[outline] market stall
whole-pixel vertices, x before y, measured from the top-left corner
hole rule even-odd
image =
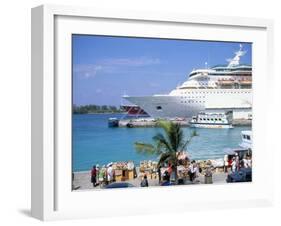
[[[155,161],[148,160],[150,161],[141,161],[140,164],[140,170],[139,170],[142,175],[141,176],[145,174],[148,177],[146,178],[155,179],[157,178],[157,162]]]
[[[134,163],[131,161],[127,162],[119,162],[113,163],[112,167],[114,171],[115,179],[115,181],[119,182],[122,181],[131,180],[135,178],[136,173]]]

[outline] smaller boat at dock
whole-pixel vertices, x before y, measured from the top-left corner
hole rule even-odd
[[[193,116],[189,123],[190,125],[190,127],[201,128],[233,128],[232,123],[232,116],[231,112],[223,113],[214,113],[200,112],[197,116]]]
[[[249,149],[252,149],[252,131],[248,130],[246,131],[241,131],[241,137],[242,141],[240,145],[241,147]]]
[[[108,127],[119,127],[119,120],[116,118],[109,118],[108,121]]]

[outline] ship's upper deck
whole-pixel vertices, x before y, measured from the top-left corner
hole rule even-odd
[[[226,65],[217,65],[209,69],[202,69],[194,70],[189,74],[189,78],[191,78],[197,75],[219,76],[225,76],[229,75],[231,76],[240,75],[242,74],[247,76],[252,74],[252,67],[251,65],[241,64],[242,65],[232,66],[234,67],[229,67]]]
[[[226,60],[229,62],[228,65],[217,65],[210,68],[200,69],[194,70],[190,73],[188,77],[194,79],[194,77],[211,76],[234,76],[238,75],[238,76],[242,75],[251,76],[252,74],[252,66],[247,64],[240,64],[240,58],[246,54],[246,53],[247,52],[242,50],[243,47],[240,43],[240,49],[236,52],[234,57]]]

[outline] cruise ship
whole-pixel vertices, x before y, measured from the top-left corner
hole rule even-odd
[[[146,112],[152,117],[157,118],[173,118],[178,117],[189,118],[203,111],[220,112],[233,111],[233,119],[250,119],[252,116],[251,112],[252,106],[252,65],[240,64],[240,60],[247,52],[243,50],[243,46],[240,44],[239,50],[235,52],[233,58],[227,60],[228,64],[224,65],[217,65],[210,68],[198,69],[194,70],[188,75],[188,79],[175,89],[168,94],[158,94],[150,96],[123,96],[123,98],[138,106]]]

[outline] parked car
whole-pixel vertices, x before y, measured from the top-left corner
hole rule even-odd
[[[108,185],[105,187],[106,189],[111,188],[109,189],[114,188],[122,188],[135,187],[135,186],[129,183],[125,182],[114,182],[116,183],[112,183]]]
[[[232,173],[227,176],[226,182],[230,183],[237,182],[251,182],[252,180],[252,169],[250,168],[241,168],[239,171],[235,172]]]
[[[165,181],[160,185],[163,186],[167,186],[176,185],[174,182],[166,181]]]

